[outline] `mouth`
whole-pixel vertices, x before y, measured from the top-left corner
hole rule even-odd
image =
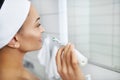
[[[42,39],[39,39],[40,42],[42,42]]]

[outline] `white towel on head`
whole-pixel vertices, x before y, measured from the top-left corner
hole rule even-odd
[[[0,48],[1,48],[8,44],[9,42],[14,36],[21,27],[23,24],[29,12],[30,6],[30,1],[26,0],[5,0],[0,10]]]
[[[59,48],[59,46],[51,40],[50,39],[48,36],[47,38],[45,38],[43,45],[43,46],[39,52],[38,55],[38,59],[40,63],[40,65],[41,65],[45,67],[45,72],[49,80],[55,80],[60,78],[60,77],[57,71],[56,60],[56,54]],[[75,50],[78,60],[79,63],[84,66],[86,63],[87,65],[87,58],[83,56],[80,52],[75,49]]]

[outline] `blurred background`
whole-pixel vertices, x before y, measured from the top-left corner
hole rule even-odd
[[[89,62],[85,67],[82,67],[82,70],[85,75],[90,74],[91,76],[91,80],[120,80],[120,0],[31,0],[31,1],[36,8],[41,18],[41,22],[43,27],[46,29],[46,33],[47,33],[56,37],[62,41],[68,42],[66,41],[68,41],[74,44],[76,48],[77,49],[85,56],[88,58]],[[37,57],[37,51],[33,52],[31,52],[25,56],[24,61],[24,63],[25,67],[38,76],[42,80],[47,80],[45,74],[45,72],[44,67],[39,64]]]

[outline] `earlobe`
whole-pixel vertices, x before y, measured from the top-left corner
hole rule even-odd
[[[8,46],[12,48],[19,48],[20,46],[20,44],[19,44],[17,36],[16,36],[8,43],[7,47]]]
[[[15,48],[19,48],[20,46],[21,45],[17,42],[14,46]]]

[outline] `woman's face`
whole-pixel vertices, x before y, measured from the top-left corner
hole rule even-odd
[[[26,20],[23,25],[19,32],[17,34],[19,39],[20,47],[19,46],[20,50],[24,51],[28,51],[37,50],[41,48],[42,46],[42,38],[41,40],[42,35],[41,37],[42,32],[44,32],[44,28],[41,26],[40,22],[40,18],[37,12],[33,6],[31,4],[30,11],[27,18],[26,19]]]

